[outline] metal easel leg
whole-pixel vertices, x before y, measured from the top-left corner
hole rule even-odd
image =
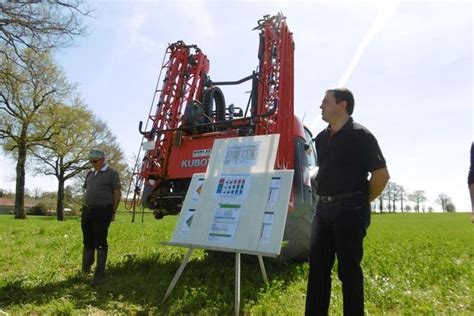
[[[235,315],[237,316],[239,315],[240,305],[240,282],[241,262],[241,254],[238,252],[236,252],[235,271],[235,300],[234,305]]]
[[[190,248],[184,258],[179,268],[169,286],[166,292],[162,302],[165,302],[173,290],[185,267],[190,258],[193,251],[193,248]]]
[[[268,283],[268,279],[265,268],[263,260],[263,257],[260,255],[258,255],[258,259],[260,267],[264,282],[267,283]]]

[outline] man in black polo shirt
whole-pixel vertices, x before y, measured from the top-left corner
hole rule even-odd
[[[338,276],[342,283],[344,315],[364,315],[363,273],[360,265],[363,254],[363,240],[370,222],[370,204],[383,190],[389,178],[385,160],[374,136],[363,126],[353,121],[354,98],[352,92],[345,88],[335,88],[327,91],[320,107],[322,111],[322,119],[330,125],[315,138],[319,169],[317,177],[317,191],[319,199],[312,226],[310,265],[306,303],[306,315],[328,315],[331,289],[331,273],[336,254],[338,261]]]
[[[87,174],[83,188],[85,189],[84,204],[82,212],[81,225],[83,236],[83,242],[84,246],[83,253],[82,269],[83,273],[90,273],[94,258],[95,249],[97,249],[97,262],[94,277],[91,282],[92,287],[96,285],[102,280],[105,275],[105,268],[107,257],[108,247],[107,238],[109,226],[114,217],[120,201],[121,195],[121,185],[118,172],[105,163],[105,155],[103,151],[93,149],[89,152],[89,161],[94,169]]]

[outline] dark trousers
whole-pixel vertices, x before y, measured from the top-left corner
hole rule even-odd
[[[108,229],[110,225],[113,213],[113,207],[111,204],[110,206],[96,207],[84,207],[82,211],[81,226],[83,234],[83,240],[84,248],[95,249],[108,249],[107,239],[108,233]]]
[[[363,240],[370,222],[370,206],[365,195],[360,195],[340,201],[327,203],[319,202],[313,219],[310,256],[310,269],[308,279],[308,283],[305,315],[328,315],[331,290],[331,273],[336,254],[338,261],[338,276],[342,283],[344,315],[364,315],[364,307],[363,273],[360,265],[363,255]]]

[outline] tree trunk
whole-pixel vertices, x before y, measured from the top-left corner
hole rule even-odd
[[[18,156],[16,168],[16,180],[15,203],[15,219],[26,219],[26,214],[24,205],[25,185],[25,173],[26,151],[26,146],[24,143],[20,143],[18,147]]]
[[[58,184],[57,201],[56,212],[58,221],[64,221],[64,191],[65,193],[64,188],[65,181],[63,176],[58,177]]]
[[[403,192],[402,190],[400,203],[401,209],[400,207],[402,214],[404,211],[404,207],[403,203],[404,197]]]

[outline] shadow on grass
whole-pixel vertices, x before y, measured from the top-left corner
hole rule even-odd
[[[232,314],[234,307],[235,254],[210,252],[198,257],[192,256],[171,295],[166,302],[161,303],[165,293],[181,262],[183,256],[165,257],[158,254],[143,258],[129,255],[125,255],[119,263],[107,267],[107,277],[104,283],[95,288],[88,286],[88,279],[80,275],[75,275],[61,281],[44,282],[39,285],[31,287],[26,284],[25,280],[6,280],[0,290],[0,305],[7,310],[27,304],[45,305],[54,300],[61,300],[65,297],[73,304],[75,310],[87,310],[92,307],[107,311],[162,314],[172,314],[195,313],[201,310],[215,314]],[[280,288],[288,285],[294,280],[301,277],[302,266],[297,264],[289,265],[272,258],[264,258],[266,269],[270,282],[269,286],[264,284],[256,256],[242,255],[241,274],[241,310],[245,303],[258,302],[260,292],[265,291],[272,286],[272,280],[278,280]]]

